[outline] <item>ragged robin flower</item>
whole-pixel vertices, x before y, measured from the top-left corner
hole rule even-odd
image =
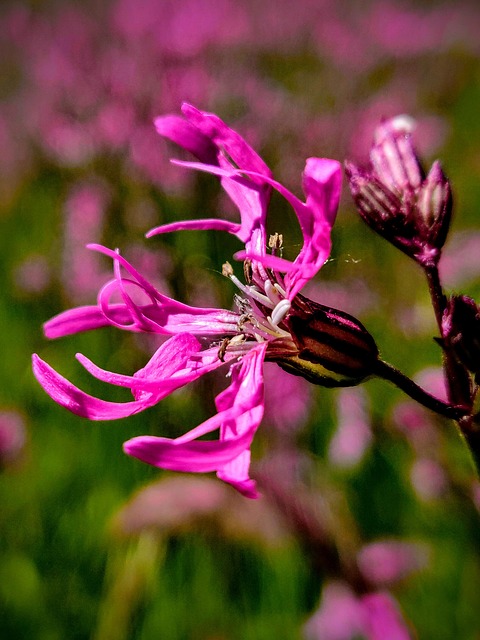
[[[99,291],[97,305],[79,307],[60,314],[46,323],[44,329],[47,337],[54,338],[109,325],[136,332],[149,332],[168,336],[144,368],[129,376],[103,370],[79,353],[77,359],[96,378],[131,390],[134,400],[123,403],[110,402],[90,396],[69,382],[35,354],[33,358],[34,373],[41,385],[54,400],[76,414],[92,420],[111,420],[132,415],[154,405],[177,389],[214,370],[224,368],[231,384],[215,398],[217,414],[185,434],[175,439],[146,435],[133,438],[123,445],[126,453],[158,467],[177,471],[204,472],[216,471],[218,477],[231,484],[248,497],[256,497],[255,482],[249,477],[250,445],[264,413],[263,361],[275,361],[285,369],[319,384],[338,385],[355,384],[371,374],[371,365],[377,358],[376,346],[359,322],[349,316],[309,301],[299,291],[320,269],[329,255],[331,243],[330,236],[338,205],[341,182],[340,163],[330,159],[308,158],[303,175],[304,203],[276,181],[263,161],[243,139],[216,116],[184,104],[183,117],[172,115],[158,118],[155,122],[158,132],[194,154],[200,162],[177,162],[185,167],[219,176],[222,186],[239,210],[240,223],[214,218],[170,223],[151,230],[148,236],[189,229],[209,229],[225,231],[237,237],[246,246],[233,257],[244,262],[244,282],[236,276],[230,263],[223,264],[223,273],[238,289],[235,299],[236,310],[192,307],[167,297],[150,284],[119,252],[97,245],[89,247],[110,257],[114,265],[114,277]],[[272,188],[277,190],[294,209],[303,235],[303,247],[293,262],[282,257],[282,238],[278,233],[267,239],[266,216]],[[130,294],[140,289],[149,302],[137,304]],[[198,439],[216,430],[220,432],[217,440]],[[113,294],[120,296],[121,302],[112,302]]]

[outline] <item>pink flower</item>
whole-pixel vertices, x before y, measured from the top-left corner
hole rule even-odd
[[[135,437],[124,444],[126,453],[163,469],[193,472],[216,472],[218,477],[231,484],[247,497],[256,497],[255,482],[249,477],[250,445],[264,413],[263,363],[266,359],[281,362],[298,360],[299,348],[289,326],[289,317],[306,302],[298,293],[323,265],[330,252],[330,233],[338,206],[341,178],[340,163],[329,159],[308,158],[303,176],[304,203],[273,179],[268,167],[246,142],[215,115],[184,105],[184,118],[173,115],[158,118],[155,123],[159,133],[193,153],[200,162],[177,162],[184,166],[217,175],[224,189],[240,211],[240,222],[211,218],[170,223],[149,231],[148,236],[188,229],[211,229],[228,231],[246,245],[235,257],[244,261],[245,284],[236,277],[229,263],[224,264],[223,273],[240,289],[235,298],[237,311],[187,306],[162,294],[117,252],[98,245],[89,247],[111,257],[114,263],[114,277],[99,292],[97,305],[79,307],[56,316],[44,325],[46,336],[52,338],[109,325],[137,332],[148,332],[170,336],[159,348],[144,368],[130,376],[104,371],[80,353],[76,357],[90,373],[101,380],[131,389],[134,400],[124,403],[108,402],[88,395],[66,380],[37,356],[33,356],[34,373],[42,386],[55,401],[76,414],[94,420],[109,420],[129,416],[156,404],[175,390],[214,370],[225,367],[231,384],[216,397],[217,414],[177,439],[148,436]],[[271,252],[267,253],[266,216],[272,187],[290,203],[296,214],[304,237],[303,247],[294,262],[281,258],[281,237],[276,234],[267,242]],[[218,430],[219,440],[198,440],[202,436]],[[120,297],[120,302],[111,301],[114,294]],[[139,294],[146,299],[138,302]]]
[[[354,640],[360,637],[366,640],[411,640],[411,635],[394,598],[387,592],[372,592],[361,595],[356,594],[349,585],[341,581],[330,581],[324,586],[320,606],[304,627],[306,640]]]
[[[415,572],[425,567],[428,561],[428,548],[423,544],[384,539],[376,541],[362,547],[357,556],[357,561],[360,569],[365,578],[372,584],[380,586],[387,586],[401,580]]]
[[[341,389],[336,398],[337,416],[337,428],[329,444],[328,453],[329,460],[337,467],[347,469],[353,467],[361,461],[372,440],[371,421],[367,404],[367,396],[361,388]]]
[[[22,416],[14,411],[6,411],[4,410],[0,412],[0,465],[2,465],[13,462],[19,457],[25,445],[26,439],[26,428]]]

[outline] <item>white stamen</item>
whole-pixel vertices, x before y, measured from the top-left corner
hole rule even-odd
[[[275,284],[274,286],[271,281],[267,279],[264,283],[265,292],[268,297],[273,304],[277,305],[280,301],[281,299],[277,292]]]
[[[272,324],[277,327],[280,322],[284,319],[291,307],[291,303],[288,299],[284,299],[279,302],[278,303],[273,310],[271,317]]]
[[[291,338],[291,334],[288,332],[273,324],[270,315],[267,319],[270,324],[274,330],[274,334],[276,338],[283,337],[287,338]]]
[[[285,289],[280,286],[277,281],[277,283],[275,283],[274,287],[282,296],[286,297],[287,294],[286,293]]]
[[[251,286],[245,286],[235,275],[231,275],[230,278],[233,283],[242,291],[249,297],[253,298],[268,308],[273,309],[275,305],[267,296],[259,292]]]
[[[268,339],[270,337],[278,337],[278,332],[281,331],[278,327],[274,327],[271,322],[271,319],[263,317],[260,318],[256,316],[255,319],[255,324],[252,324],[253,331],[257,336],[257,332],[263,334],[264,339]]]

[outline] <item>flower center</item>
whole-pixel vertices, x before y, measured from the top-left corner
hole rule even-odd
[[[259,341],[290,337],[290,333],[282,324],[292,304],[286,297],[286,292],[277,279],[276,273],[266,273],[265,269],[256,263],[252,263],[247,260],[244,264],[245,272],[250,274],[247,280],[251,281],[247,284],[242,283],[234,274],[231,265],[227,262],[223,265],[222,273],[232,281],[242,293],[235,296],[235,302],[240,314],[238,325],[239,331]]]

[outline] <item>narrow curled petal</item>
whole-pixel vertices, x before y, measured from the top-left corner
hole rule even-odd
[[[173,300],[169,303],[138,305],[138,309],[144,317],[151,321],[149,331],[161,334],[170,335],[187,332],[197,335],[234,335],[237,331],[238,316],[234,313],[224,309],[198,309],[191,307],[192,313],[178,312],[187,306]],[[53,339],[108,326],[113,326],[134,332],[142,332],[146,330],[134,321],[130,311],[124,303],[109,304],[106,312],[96,305],[79,307],[60,313],[45,323],[43,329],[47,338]]]
[[[270,170],[263,160],[259,156],[238,133],[229,127],[215,114],[201,111],[189,104],[185,103],[182,106],[182,112],[189,122],[193,125],[215,145],[217,149],[217,160],[220,166],[235,166],[241,169],[254,171],[266,175],[271,175]]]
[[[255,484],[248,476],[250,456],[249,448],[255,432],[263,416],[264,403],[263,398],[263,382],[262,367],[265,355],[266,344],[253,349],[245,355],[240,366],[232,370],[232,381],[229,387],[217,397],[216,402],[219,413],[179,438],[173,439],[142,436],[131,439],[124,444],[125,452],[152,465],[171,470],[197,472],[217,471],[218,477],[231,484],[248,497],[256,497]],[[220,428],[220,439],[213,441],[197,441],[196,438]]]
[[[35,354],[32,357],[33,371],[36,378],[48,395],[56,402],[76,415],[93,420],[113,420],[133,415],[155,404],[157,400],[155,395],[151,393],[149,399],[120,403],[105,401],[94,397],[84,392],[64,378]]]
[[[176,389],[197,379],[203,375],[224,365],[228,362],[238,357],[234,351],[225,353],[222,361],[218,357],[218,347],[200,352],[192,351],[183,366],[180,362],[179,368],[170,373],[156,374],[155,369],[151,364],[156,360],[164,359],[164,354],[159,349],[144,369],[140,370],[132,376],[110,372],[99,367],[82,354],[76,354],[77,359],[91,375],[104,382],[132,389],[134,396],[138,391],[161,394],[162,399]]]
[[[232,380],[232,384],[221,394],[215,399],[218,410],[228,411],[230,407],[245,404],[250,407],[248,411],[240,415],[236,420],[231,418],[225,421],[221,428],[220,437],[227,440],[234,439],[245,433],[251,433],[252,438],[263,417],[264,409],[264,390],[263,367],[266,349],[266,343],[250,352],[244,359],[239,375]],[[233,458],[217,471],[217,476],[232,485],[243,494],[248,497],[256,497],[255,483],[249,478],[250,456],[250,449],[248,448]]]
[[[230,128],[215,114],[201,111],[188,104],[183,104],[182,111],[186,120],[171,115],[157,118],[155,122],[158,133],[172,140],[195,155],[203,163],[210,166],[217,166],[223,169],[236,169],[253,172],[262,176],[271,176],[271,172],[265,163],[240,135]],[[265,182],[254,177],[245,182],[232,180],[230,174],[220,174],[222,186],[239,209],[241,217],[242,237],[238,236],[242,241],[246,242],[255,228],[264,228],[265,217],[270,195],[270,186]],[[235,233],[231,228],[230,232]]]
[[[144,369],[137,372],[131,386],[135,401],[121,403],[101,400],[84,392],[64,378],[34,353],[33,360],[33,371],[38,381],[51,398],[75,414],[93,420],[111,420],[129,416],[153,406],[176,389],[190,382],[215,366],[186,370],[186,365],[191,357],[198,353],[201,347],[197,340],[189,334],[182,334],[171,337],[159,348]],[[99,378],[112,384],[124,386],[128,377],[104,371],[94,365],[84,357],[80,356],[82,364]],[[183,376],[174,377],[178,370],[183,371]],[[142,385],[142,378],[146,378],[147,384]]]
[[[154,228],[147,232],[146,237],[149,238],[156,235],[183,230],[214,230],[225,231],[234,235],[238,236],[240,229],[240,225],[226,220],[216,219],[195,219],[193,220],[181,221],[167,224]]]
[[[341,166],[337,161],[317,158],[308,158],[303,176],[303,187],[306,197],[306,206],[300,213],[298,217],[304,239],[302,250],[295,261],[298,271],[290,275],[288,279],[288,287],[290,300],[315,275],[328,258],[331,247],[331,231],[336,215],[340,198],[341,184]]]
[[[161,293],[150,283],[122,256],[118,253],[100,245],[92,244],[88,247],[100,252],[114,260],[117,265],[121,266],[132,276],[132,280],[124,280],[116,268],[116,279],[106,284],[100,292],[98,298],[98,306],[107,321],[102,326],[108,324],[132,331],[149,331],[167,335],[187,332],[197,335],[217,335],[232,334],[236,333],[238,317],[235,313],[222,309],[192,307],[177,301]],[[125,286],[125,282],[142,290],[151,301],[150,305],[138,305],[129,297]],[[119,290],[125,302],[112,304],[110,300],[111,294]],[[92,307],[87,307],[89,313]]]
[[[193,163],[181,163],[181,165],[219,175],[229,175],[236,181],[244,181],[246,176],[259,178],[269,184],[283,196],[292,207],[298,219],[304,240],[302,249],[293,264],[295,269],[288,266],[288,261],[282,260],[278,270],[290,273],[286,279],[288,296],[291,300],[300,290],[318,271],[328,258],[331,247],[331,231],[339,204],[341,185],[341,164],[334,160],[317,158],[308,158],[303,176],[303,186],[306,197],[305,204],[286,188],[269,176],[258,174],[248,171],[225,171],[215,167]],[[247,242],[245,254],[239,254],[257,260],[268,266],[267,261],[273,260],[259,254],[255,254]],[[237,236],[242,239],[243,230]]]
[[[212,142],[210,138],[203,133],[200,129],[181,117],[176,115],[166,115],[155,119],[154,123],[157,131],[160,135],[174,142],[194,155],[203,162],[212,163],[216,162],[217,151],[216,147]]]
[[[110,325],[109,320],[97,305],[90,305],[88,306],[82,306],[68,310],[57,315],[46,322],[43,326],[44,333],[47,338],[53,339],[99,328]],[[124,305],[111,306],[111,313],[116,322],[123,324],[130,322],[131,318]]]
[[[182,472],[195,472],[204,473],[214,471],[248,448],[251,442],[249,435],[244,433],[243,437],[230,441],[221,441],[217,440],[203,441],[196,440],[179,442],[173,439],[151,436],[141,436],[130,440],[124,443],[124,450],[127,454],[137,458],[148,464],[164,469]],[[207,427],[209,432],[218,428],[224,415],[218,414],[201,425]]]

